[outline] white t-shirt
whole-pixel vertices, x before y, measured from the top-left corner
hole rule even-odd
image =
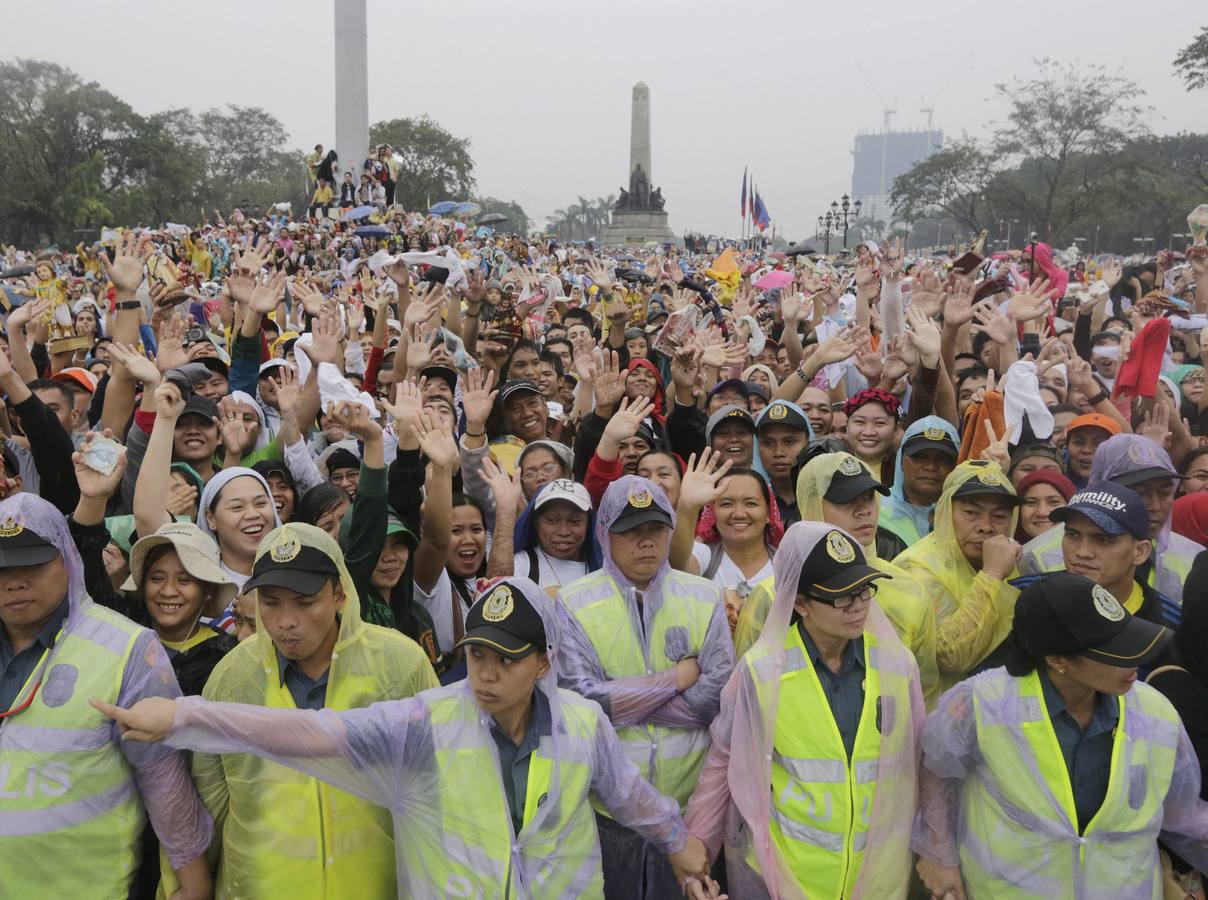
[[[426,592],[416,583],[414,596],[423,608],[427,610],[433,621],[435,636],[441,652],[446,652],[452,649],[454,644],[454,626],[452,596],[456,592],[461,611],[463,624],[469,608],[461,592],[454,590],[448,571],[444,568],[431,592]],[[466,589],[465,595],[472,599],[475,594],[473,581],[465,580]]]
[[[760,581],[773,576],[773,567],[770,558],[754,577],[746,578],[740,569],[723,550],[719,566],[712,580],[722,588],[736,588],[744,582],[752,588]],[[707,569],[712,555],[711,546],[698,542],[694,542],[693,555],[697,562],[703,577]]]
[[[534,579],[540,588],[559,588],[567,585],[588,573],[587,563],[583,561],[558,559],[550,556],[539,549],[534,550],[538,565],[538,578]],[[518,577],[530,577],[530,557],[527,551],[515,552],[513,574]]]

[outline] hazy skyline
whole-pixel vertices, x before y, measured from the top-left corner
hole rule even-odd
[[[457,136],[469,137],[479,193],[519,202],[536,222],[581,196],[614,194],[627,177],[630,90],[639,80],[651,87],[652,182],[662,187],[673,229],[738,234],[741,173],[749,165],[782,235],[804,238],[825,206],[851,188],[851,149],[856,132],[880,129],[883,106],[854,63],[857,58],[878,90],[895,109],[894,128],[922,128],[928,106],[947,137],[983,133],[1004,115],[993,84],[1029,74],[1033,57],[1099,63],[1141,85],[1155,111],[1148,124],[1157,133],[1205,129],[1208,91],[1186,93],[1170,62],[1207,20],[1178,3],[1019,2],[999,9],[947,0],[907,5],[876,0],[811,10],[812,4],[613,0],[610,4],[516,0],[508,3],[368,0],[370,121],[427,114]],[[165,5],[123,0],[96,7],[58,0],[37,3],[8,6],[0,56],[52,60],[101,85],[145,114],[181,105],[200,109],[232,103],[266,108],[284,124],[296,148],[333,144],[332,0],[263,0],[253,3],[216,0],[182,14]]]

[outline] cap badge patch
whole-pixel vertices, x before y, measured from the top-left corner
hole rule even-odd
[[[485,621],[495,623],[506,619],[512,612],[514,608],[514,602],[511,590],[507,585],[501,585],[495,589],[484,599],[482,615]]]
[[[939,426],[928,426],[923,432],[923,436],[927,439],[933,441],[945,441],[948,437],[947,433]]]
[[[861,464],[853,457],[848,455],[843,457],[838,466],[838,472],[845,476],[855,476],[860,474],[861,470]]]
[[[834,560],[842,564],[852,563],[856,557],[855,550],[850,541],[840,531],[832,531],[827,534],[826,541],[826,549],[829,556]]]
[[[776,403],[770,407],[768,414],[768,418],[772,420],[781,420],[786,418],[788,413],[788,408],[782,404]]]
[[[1123,619],[1125,615],[1125,610],[1119,602],[1113,595],[1100,585],[1095,585],[1092,589],[1092,597],[1096,610],[1106,619],[1113,622],[1117,622]]]
[[[1149,453],[1143,442],[1138,441],[1131,442],[1127,450],[1126,454],[1131,461],[1138,464],[1144,465],[1153,463],[1153,455]]]
[[[987,485],[995,485],[999,484],[999,479],[996,477],[994,472],[988,470],[984,470],[978,473],[977,477],[980,482]]]
[[[8,516],[2,521],[0,521],[0,538],[6,538],[13,537],[22,533],[24,529],[23,525],[16,521],[12,516]]]
[[[644,509],[650,506],[653,501],[652,495],[646,490],[630,495],[628,499],[628,505],[638,509]]]
[[[291,537],[285,541],[273,547],[270,551],[270,557],[274,562],[281,563],[290,562],[298,556],[301,550],[301,542],[295,538]]]

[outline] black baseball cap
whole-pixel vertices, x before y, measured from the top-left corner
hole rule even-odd
[[[771,403],[761,410],[757,419],[757,432],[773,425],[782,425],[809,433],[810,429],[808,420],[799,408],[785,400],[776,400]]]
[[[889,576],[868,564],[858,543],[838,529],[833,529],[817,542],[802,567],[798,582],[798,593],[829,603],[860,590],[877,579]]]
[[[421,377],[425,377],[430,381],[434,379],[439,379],[445,382],[449,385],[451,391],[456,392],[458,377],[457,371],[451,367],[442,365],[430,365],[421,369],[419,373]]]
[[[456,646],[481,645],[510,658],[519,659],[546,648],[546,635],[543,621],[522,587],[522,580],[511,578],[496,583],[481,593],[466,615],[464,637]]]
[[[1014,637],[1027,652],[1036,655],[1083,655],[1096,661],[1125,668],[1141,666],[1154,659],[1164,648],[1172,633],[1163,626],[1131,615],[1109,591],[1083,576],[1068,572],[1058,572],[1040,578],[1022,590],[1016,604],[1012,629]]]
[[[847,504],[870,489],[887,496],[891,492],[885,485],[874,477],[865,465],[850,453],[842,453],[839,464],[824,495],[824,499],[835,504]]]
[[[626,505],[620,514],[608,528],[611,533],[624,533],[649,522],[657,522],[673,528],[673,521],[670,515],[655,502],[651,484],[647,483],[632,486],[628,495]]]
[[[10,568],[42,565],[60,556],[59,549],[36,532],[25,527],[14,519],[10,517],[0,523],[0,568]]]
[[[1049,516],[1053,521],[1067,522],[1071,514],[1082,514],[1102,530],[1113,535],[1131,534],[1140,541],[1149,537],[1148,515],[1141,497],[1130,488],[1113,482],[1100,481],[1089,484],[1071,497],[1067,506],[1052,511]]]
[[[214,419],[218,416],[218,408],[216,402],[194,392],[187,399],[183,410],[180,415],[180,420],[191,414],[203,418],[207,424],[212,424]]]
[[[735,390],[742,394],[744,398],[749,399],[750,395],[750,389],[748,383],[741,379],[735,378],[731,378],[720,382],[710,389],[707,395],[707,401],[712,399],[717,393],[723,390]]]
[[[282,587],[306,596],[318,594],[328,582],[340,578],[339,568],[333,559],[317,547],[305,544],[287,527],[277,530],[271,545],[256,559],[251,577],[243,586],[243,593],[262,587]]]
[[[984,470],[969,478],[961,484],[953,494],[953,499],[977,496],[1000,496],[1014,506],[1021,502],[1010,483],[997,465],[985,460],[970,460],[965,464]]]
[[[509,399],[514,396],[521,393],[531,393],[542,397],[542,393],[535,383],[529,380],[510,380],[501,389],[499,395],[499,403],[505,403]]]
[[[959,448],[945,429],[939,426],[929,426],[908,438],[903,445],[902,450],[904,455],[910,457],[927,450],[937,450],[951,456],[955,459],[959,454]]]

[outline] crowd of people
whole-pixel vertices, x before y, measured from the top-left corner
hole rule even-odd
[[[110,230],[76,248],[6,249],[0,271],[6,309],[0,352],[0,818],[0,895],[85,897],[848,898],[1202,898],[1198,872],[1208,870],[1208,553],[1208,398],[1200,349],[1208,339],[1208,245],[1140,260],[1066,258],[1041,242],[986,258],[972,248],[922,255],[865,241],[848,254],[787,254],[736,242],[622,250],[512,234],[394,206],[389,147],[368,181],[332,197],[335,156],[316,147],[311,216],[233,214],[196,224]],[[338,213],[365,200],[377,209],[366,228]]]

